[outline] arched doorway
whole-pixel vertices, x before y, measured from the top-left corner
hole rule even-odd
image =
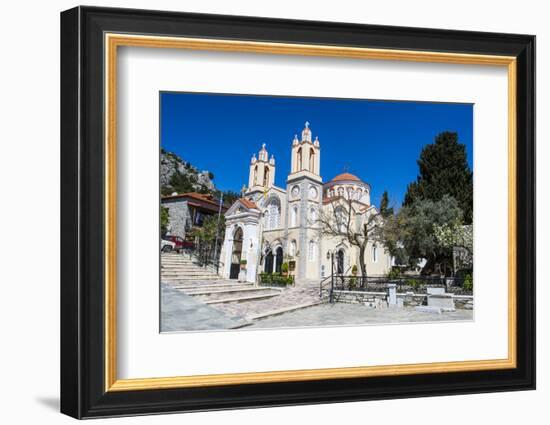
[[[242,251],[243,235],[242,229],[239,226],[235,231],[233,237],[233,243],[231,259],[230,274],[230,279],[237,279],[239,274],[240,268],[240,263]]]
[[[275,272],[277,273],[281,273],[281,271],[283,260],[283,251],[281,247],[278,247],[276,250],[275,268]]]
[[[264,260],[264,272],[267,273],[271,274],[273,271],[273,254],[271,250],[271,248],[266,254]]]
[[[343,249],[339,249],[337,253],[337,274],[343,274],[344,272],[344,251]]]

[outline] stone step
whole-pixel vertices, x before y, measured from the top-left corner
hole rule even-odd
[[[194,271],[207,272],[211,272],[211,269],[207,268],[197,267],[183,267],[181,268],[162,268],[160,269],[164,272],[168,272],[187,271]]]
[[[185,273],[195,273],[212,274],[216,274],[208,269],[197,268],[195,269],[176,269],[172,270],[168,269],[162,269],[160,270],[164,273],[171,274],[180,273],[178,272]]]
[[[187,273],[171,274],[167,274],[161,273],[162,278],[173,279],[188,279],[186,280],[194,279],[209,278],[222,279],[221,277],[215,274],[211,274]]]
[[[166,274],[161,274],[161,277],[165,279],[172,280],[194,280],[209,279],[213,279],[220,280],[221,278],[220,276],[213,274],[178,274],[174,275]]]
[[[267,294],[255,295],[240,297],[232,297],[213,300],[206,301],[205,304],[214,304],[231,303],[238,302],[236,303],[244,302],[253,301],[271,298],[279,296],[279,292],[274,294]]]
[[[210,270],[209,268],[203,267],[194,267],[182,266],[179,266],[175,267],[161,267],[161,271],[162,270],[169,272],[188,271],[199,271]]]
[[[245,283],[212,283],[200,284],[194,283],[192,284],[176,284],[171,287],[185,291],[202,290],[212,290],[228,288],[238,289],[240,288],[245,289],[255,287],[252,283],[243,284]]]
[[[273,316],[276,316],[284,313],[314,306],[321,304],[321,301],[315,301],[313,302],[309,302],[297,305],[294,305],[277,309],[265,312],[258,314],[251,315],[246,318],[249,320],[257,320]]]
[[[253,292],[258,294],[268,292],[274,293],[274,290],[271,288],[258,287],[246,288],[235,288],[227,287],[221,289],[217,288],[213,289],[207,289],[201,288],[201,290],[185,291],[186,294],[192,296],[209,295],[236,293],[236,294],[240,293],[242,294],[249,293],[249,294]]]

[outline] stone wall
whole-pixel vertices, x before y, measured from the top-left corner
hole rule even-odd
[[[162,207],[168,208],[169,217],[168,234],[179,236],[185,239],[186,230],[191,224],[191,219],[189,215],[189,211],[187,201],[183,200],[167,200],[162,202]]]
[[[334,298],[335,302],[351,303],[356,304],[363,304],[369,307],[374,308],[384,308],[388,306],[387,298],[387,294],[384,292],[377,292],[355,291],[334,291]]]
[[[456,310],[457,309],[473,310],[474,306],[474,301],[473,296],[465,295],[455,295],[453,298]]]
[[[358,304],[364,304],[370,307],[379,308],[388,306],[388,297],[386,292],[347,291],[334,291],[334,301],[338,302]],[[414,307],[427,305],[427,294],[406,293],[397,293],[397,307]],[[473,310],[473,296],[463,295],[456,295],[452,297],[456,309]],[[323,299],[328,301],[329,291],[325,291]]]
[[[417,294],[410,292],[405,293],[397,293],[398,305],[400,306],[402,301],[402,307],[414,307],[424,305],[426,304],[427,295],[423,294]]]

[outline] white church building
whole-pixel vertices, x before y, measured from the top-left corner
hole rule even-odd
[[[351,173],[343,173],[324,183],[320,173],[320,142],[316,136],[314,140],[307,121],[300,137],[295,136],[291,146],[291,164],[285,188],[275,186],[276,161],[272,154],[270,158],[264,143],[257,156],[253,155],[250,163],[249,180],[243,196],[234,203],[225,214],[226,224],[225,237],[220,258],[222,276],[228,278],[256,282],[259,273],[280,273],[283,262],[289,263],[289,272],[295,276],[296,283],[318,281],[331,275],[331,265],[336,273],[350,275],[355,265],[360,275],[359,248],[340,235],[328,234],[324,231],[321,217],[327,218],[343,203],[351,207],[354,226],[358,227],[373,214],[378,215],[378,210],[371,202],[371,186]],[[367,272],[369,276],[386,274],[391,268],[391,257],[379,243],[369,241],[364,256]],[[332,266],[331,258],[335,259]]]

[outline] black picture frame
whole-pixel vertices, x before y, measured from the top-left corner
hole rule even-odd
[[[535,37],[530,35],[504,34],[260,18],[90,7],[76,7],[61,14],[61,413],[80,418],[322,403],[535,389]],[[310,44],[513,56],[517,59],[517,367],[513,369],[287,382],[115,392],[105,392],[104,291],[105,250],[104,245],[104,156],[104,32],[110,32]]]

